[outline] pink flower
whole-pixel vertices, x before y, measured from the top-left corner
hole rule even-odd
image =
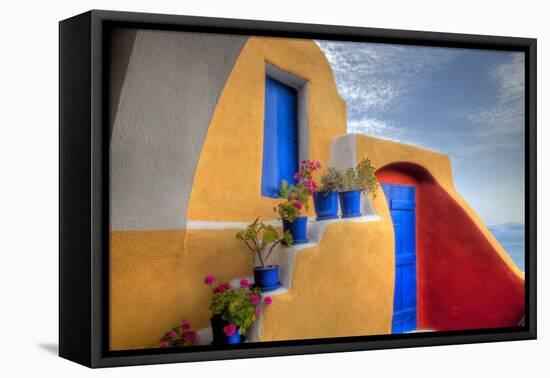
[[[302,204],[299,202],[297,201],[293,203],[293,206],[299,210],[302,208]]]
[[[223,329],[225,335],[228,337],[232,336],[236,331],[237,330],[237,326],[235,324],[231,323],[232,324],[225,325]]]
[[[196,331],[185,331],[183,335],[184,339],[191,342],[194,342],[197,336],[197,335]]]
[[[272,298],[270,296],[266,296],[264,299],[264,304],[269,305],[272,303]]]
[[[169,347],[169,343],[166,341],[164,341],[160,343],[160,348],[167,348]]]
[[[212,291],[215,293],[222,293],[230,289],[230,285],[227,283],[223,283],[221,284]]]
[[[261,314],[261,309],[260,307],[256,307],[255,309],[255,313],[256,317],[259,317]]]
[[[250,295],[249,299],[252,304],[256,305],[260,303],[260,296],[257,294],[254,294]]]
[[[249,281],[246,279],[242,278],[241,280],[240,278],[240,286],[244,288],[248,288],[249,286]]]
[[[176,333],[173,329],[172,331],[166,333],[163,338],[164,341],[169,341],[175,339],[177,336],[177,331]]]
[[[318,188],[318,184],[312,179],[311,179],[304,182],[304,185],[309,193],[312,194],[316,192]]]
[[[191,323],[189,321],[185,320],[183,320],[181,324],[182,329],[187,330],[191,327]]]
[[[315,163],[315,167],[316,169],[320,169],[321,167],[321,166],[320,162],[316,161]]]
[[[204,283],[209,285],[215,282],[216,281],[216,277],[213,275],[207,275],[204,279]]]

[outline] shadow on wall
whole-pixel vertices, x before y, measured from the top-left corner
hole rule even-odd
[[[112,33],[111,43],[109,51],[110,57],[109,90],[109,96],[111,97],[109,113],[109,139],[112,136],[113,126],[118,107],[120,100],[120,95],[128,67],[130,58],[136,37],[137,31],[134,29],[116,29],[116,32]]]
[[[416,201],[417,229],[418,327],[423,329],[452,330],[507,327],[517,326],[524,313],[524,280],[511,269],[465,211],[436,181],[428,171],[419,165],[408,163],[394,163],[377,170],[376,175],[381,183],[403,184],[415,186],[417,195]]]

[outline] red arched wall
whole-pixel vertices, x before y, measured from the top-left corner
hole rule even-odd
[[[381,183],[409,184],[416,187],[417,243],[417,281],[418,325],[419,329],[446,330],[511,327],[516,326],[524,313],[524,282],[502,260],[486,238],[468,215],[432,177],[425,169],[417,165],[406,163],[397,163],[385,167],[377,171],[376,176]]]

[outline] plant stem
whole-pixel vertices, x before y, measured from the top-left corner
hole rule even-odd
[[[267,261],[269,258],[275,247],[285,239],[280,239],[274,243],[273,244],[270,248],[268,253],[265,259]]]
[[[248,242],[246,240],[242,239],[247,247],[251,250],[251,251],[256,253],[257,251],[257,250],[250,246]]]
[[[257,255],[259,259],[260,263],[263,269],[264,267],[265,269],[265,263],[263,259],[262,255],[260,251],[257,251]]]
[[[264,268],[265,268],[265,264],[261,253],[262,252],[262,248],[260,248],[259,244],[258,246],[258,242],[256,238],[254,238],[253,241],[255,246],[256,252],[258,255],[260,262],[261,266]]]

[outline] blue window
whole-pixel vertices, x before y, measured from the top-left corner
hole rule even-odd
[[[295,183],[294,175],[298,170],[298,134],[297,111],[297,90],[271,78],[266,76],[264,131],[261,195],[275,198],[279,197],[279,190],[281,182],[285,180],[290,183]]]
[[[415,205],[415,190],[413,186],[394,184],[381,184],[385,194],[394,226],[395,240],[395,275],[394,308],[392,324],[392,333],[402,333],[412,331],[417,328],[417,288],[416,255],[416,228]]]

